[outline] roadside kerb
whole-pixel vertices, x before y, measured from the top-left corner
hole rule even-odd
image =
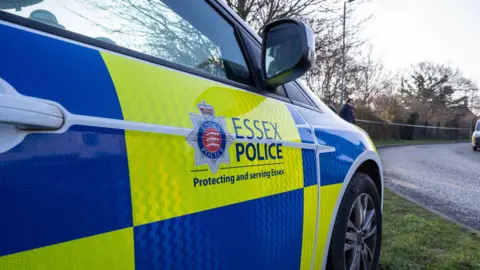
[[[404,199],[422,207],[427,210],[441,217],[442,218],[455,224],[462,228],[480,236],[480,230],[478,230],[474,228],[460,222],[456,220],[451,217],[444,214],[428,206],[399,191],[394,188],[390,187],[384,187],[386,188]],[[385,179],[395,180],[393,178],[389,177],[385,177]]]

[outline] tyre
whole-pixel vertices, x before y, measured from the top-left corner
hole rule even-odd
[[[327,263],[327,269],[337,270],[364,269],[377,269],[379,260],[381,244],[382,228],[382,218],[380,197],[376,187],[373,181],[368,175],[361,173],[356,173],[349,184],[341,203],[335,222],[332,234]]]
[[[479,149],[475,146],[473,146],[473,151],[477,151]]]

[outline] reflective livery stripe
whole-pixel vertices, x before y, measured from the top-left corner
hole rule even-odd
[[[318,186],[315,185],[304,188],[304,204],[303,227],[302,248],[301,265],[300,269],[302,270],[311,269],[313,254],[314,256],[315,238],[316,230],[317,226]]]
[[[321,269],[323,263],[323,259],[327,259],[325,256],[326,252],[325,247],[326,249],[330,229],[335,219],[333,215],[335,206],[338,200],[340,200],[339,195],[342,185],[343,184],[334,184],[320,187],[320,219],[318,230],[318,234],[316,242],[316,247],[314,265],[314,269]]]

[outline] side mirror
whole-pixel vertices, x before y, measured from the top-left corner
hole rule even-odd
[[[311,67],[315,61],[315,37],[313,32],[309,26],[300,21],[293,19],[283,19],[267,24],[264,32],[262,50],[262,67],[263,79],[268,86],[275,87],[292,81],[304,75]]]

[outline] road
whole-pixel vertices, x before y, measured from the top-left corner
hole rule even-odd
[[[383,148],[379,149],[384,168],[386,187],[406,195],[421,203],[473,228],[480,230],[480,152],[473,152],[470,143],[458,143],[456,144],[445,144]]]

